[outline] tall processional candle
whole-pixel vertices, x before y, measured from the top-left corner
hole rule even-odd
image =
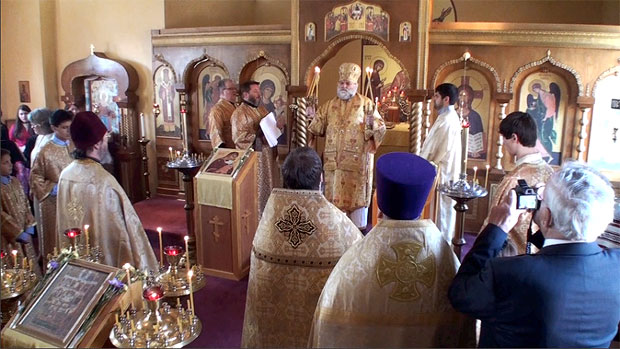
[[[163,267],[163,252],[162,233],[162,229],[161,227],[157,227],[158,237],[159,235],[159,241],[160,267]]]
[[[140,136],[141,138],[145,138],[146,134],[145,113],[140,113]]]
[[[484,184],[484,188],[488,190],[487,188],[488,180],[490,165],[488,164],[484,167],[486,167],[486,171]]]
[[[184,239],[185,243],[186,255],[186,266],[187,270],[190,270],[189,250],[188,246],[189,236],[185,236]]]

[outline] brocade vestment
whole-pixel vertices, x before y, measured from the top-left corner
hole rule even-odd
[[[234,104],[224,98],[220,98],[218,102],[211,108],[208,118],[209,132],[210,137],[213,147],[234,148],[235,146],[232,136],[231,116],[235,110]]]
[[[306,347],[314,310],[323,286],[334,266],[347,249],[362,238],[360,231],[347,216],[332,204],[318,191],[280,189],[275,188],[270,197],[254,238],[245,312],[242,342],[242,347]]]
[[[56,230],[56,212],[57,198],[53,193],[54,188],[58,183],[60,175],[63,169],[74,160],[70,154],[72,150],[72,146],[62,145],[56,143],[53,138],[42,147],[35,160],[31,171],[30,182],[31,191],[34,197],[38,200],[41,217],[41,224],[37,225],[39,242],[40,252],[45,261],[48,255],[53,252],[54,247],[60,247],[62,240]]]
[[[498,187],[496,193],[492,199],[491,207],[496,206],[504,197],[507,193],[517,185],[519,179],[523,179],[532,187],[540,183],[546,183],[549,178],[554,172],[553,168],[544,161],[540,153],[529,154],[517,160],[517,165],[509,174],[505,175]],[[520,215],[517,223],[513,229],[508,234],[508,244],[502,252],[502,256],[509,256],[521,254],[525,254],[527,241],[527,232],[532,220],[532,212],[527,212]],[[488,223],[488,216],[482,226],[484,228]],[[533,233],[537,230],[535,222],[533,224]]]
[[[368,98],[358,93],[349,100],[343,100],[337,97],[332,99],[319,108],[309,127],[309,131],[316,136],[325,136],[325,147],[323,156],[325,183],[325,197],[338,208],[349,213],[357,209],[369,206],[372,192],[373,178],[374,154],[384,138],[386,131],[384,122],[378,112],[374,113],[372,130],[366,134],[366,119],[363,107],[374,108],[372,101]]]
[[[19,235],[35,225],[35,220],[30,210],[29,202],[24,193],[23,188],[19,180],[12,176],[8,184],[2,184],[0,193],[1,203],[1,222],[0,227],[2,248],[7,254],[11,249],[16,248],[20,254],[27,257],[31,262],[36,264],[33,270],[40,275],[40,270],[38,266],[36,254],[32,243],[19,243],[15,241]]]
[[[33,193],[31,189],[29,194],[32,199],[32,206],[37,227],[38,235],[39,254],[43,257],[44,261],[46,257],[43,253],[43,245],[44,241],[42,237],[40,230],[43,224],[42,221],[40,205],[39,201]],[[30,164],[31,172],[35,161],[42,147],[49,142],[55,134],[51,133],[46,135],[38,135],[35,140],[35,143],[32,150],[30,154]]]
[[[252,147],[257,151],[261,151],[258,157],[257,175],[258,189],[258,217],[260,218],[273,188],[280,187],[280,171],[277,162],[277,148],[270,148],[263,136],[257,139],[256,135],[260,128],[260,120],[269,113],[262,107],[255,107],[244,101],[243,103],[236,108],[231,117],[232,136],[236,149],[245,149]]]
[[[458,115],[453,106],[449,106],[441,112],[431,128],[421,150],[420,156],[437,165],[439,169],[440,179],[438,185],[448,183],[452,180],[457,181],[460,170],[462,145],[461,144],[461,133],[462,127]],[[436,225],[449,243],[453,239],[456,219],[456,213],[453,208],[455,201],[443,194],[437,192],[440,202]]]
[[[114,177],[104,169],[100,163],[90,159],[80,159],[73,162],[61,173],[58,194],[58,231],[62,234],[67,228],[81,227],[85,224],[89,224],[89,238],[91,246],[99,246],[103,255],[103,263],[112,266],[121,268],[126,262],[139,269],[157,270],[158,263],[142,225],[132,205],[123,189]]]
[[[309,347],[384,347],[389,348],[412,347],[460,347],[474,345],[474,321],[455,311],[450,304],[446,293],[459,267],[458,259],[447,242],[431,220],[399,220],[383,219],[358,243],[349,249],[342,257],[327,280],[318,302],[309,339]]]

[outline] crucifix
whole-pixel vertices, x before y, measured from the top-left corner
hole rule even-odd
[[[243,229],[246,234],[249,234],[248,222],[250,214],[250,211],[246,209],[241,216],[241,218],[243,222]]]
[[[93,44],[90,44],[90,54],[93,55],[94,55],[94,50],[95,48]]]
[[[222,226],[225,224],[221,221],[217,215],[213,217],[213,219],[208,222],[211,224],[213,224],[213,234],[215,242],[219,242],[220,235],[218,226]]]

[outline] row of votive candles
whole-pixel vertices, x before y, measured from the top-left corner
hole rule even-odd
[[[487,189],[488,181],[490,166],[488,163],[487,165],[485,165],[486,170],[485,175],[484,184],[484,188]],[[473,168],[474,173],[473,174],[473,178],[472,183],[477,184],[479,184],[479,182],[477,178],[477,174],[478,168],[479,167],[475,166]]]
[[[18,250],[11,250],[10,254],[12,255],[13,268],[16,269],[19,267],[18,260]],[[30,269],[32,272],[33,264],[33,263],[28,261],[28,258],[24,256],[22,259],[22,269]],[[8,255],[3,251],[0,252],[0,257],[3,259],[2,264],[4,267],[4,258]]]
[[[176,151],[171,147],[169,147],[169,161],[171,162],[181,158],[181,151]],[[195,154],[191,154],[191,158],[196,161],[203,161],[205,158],[203,154],[202,153],[198,154],[194,153]]]

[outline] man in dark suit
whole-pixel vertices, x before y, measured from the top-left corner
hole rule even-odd
[[[550,178],[543,193],[541,205],[534,215],[534,221],[538,224],[545,239],[543,247],[537,254],[500,258],[495,258],[505,243],[507,235],[524,211],[516,208],[516,193],[512,189],[503,201],[491,210],[487,227],[480,234],[470,252],[465,258],[449,290],[449,298],[455,309],[482,320],[480,347],[608,347],[617,332],[620,319],[620,249],[602,249],[594,242],[612,219],[614,193],[608,180],[595,170],[582,163],[568,162]]]

